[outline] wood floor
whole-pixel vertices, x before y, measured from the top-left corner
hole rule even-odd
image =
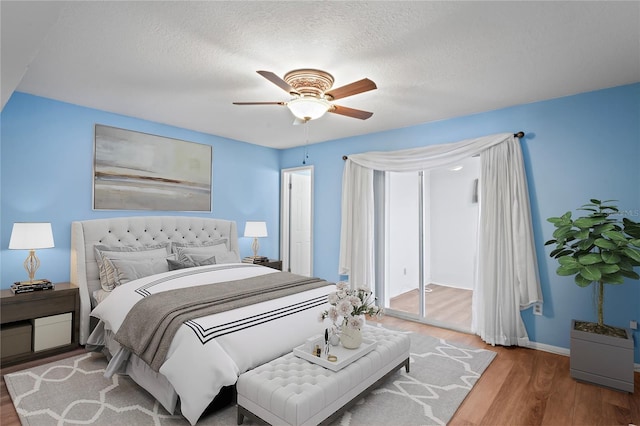
[[[432,284],[425,285],[424,299],[426,315],[427,320],[441,323],[453,328],[464,330],[471,330],[471,318],[472,290],[462,289]],[[396,310],[417,315],[419,311],[419,290],[415,289],[393,297],[390,301],[390,308]]]
[[[453,417],[448,425],[581,425],[640,425],[640,373],[635,374],[635,394],[624,393],[576,381],[569,376],[569,357],[525,348],[492,347],[485,344],[476,336],[385,316],[379,321],[390,327],[421,333],[475,347],[484,348],[495,351],[497,355]],[[5,383],[2,378],[0,393],[0,425],[5,426],[18,426],[20,423],[7,391]],[[53,358],[0,369],[1,375],[80,353],[80,350]]]

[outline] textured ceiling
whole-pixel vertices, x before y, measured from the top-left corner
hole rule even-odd
[[[0,2],[2,46],[1,79],[3,109],[13,90],[270,147],[286,148],[311,143],[398,128],[640,81],[640,2],[547,2],[330,2],[204,2],[186,1],[162,2],[108,1],[98,2]],[[304,126],[293,126],[293,115],[283,106],[235,106],[232,101],[289,101],[288,94],[256,73],[257,69],[271,71],[282,77],[289,70],[308,67],[322,69],[334,75],[336,88],[366,77],[374,81],[379,89],[335,101],[340,105],[374,112],[373,117],[365,121],[330,113],[310,123],[306,137]]]

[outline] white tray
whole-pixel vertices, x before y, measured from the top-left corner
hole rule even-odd
[[[375,349],[378,342],[364,339],[360,347],[356,349],[346,349],[340,344],[336,346],[329,345],[330,349],[329,354],[337,356],[337,361],[333,362],[327,360],[327,355],[323,352],[320,357],[315,356],[305,349],[306,345],[301,345],[293,349],[294,355],[333,371],[338,371]]]

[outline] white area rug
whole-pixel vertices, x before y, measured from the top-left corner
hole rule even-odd
[[[115,376],[109,380],[103,377],[106,360],[102,355],[90,353],[6,375],[5,380],[14,405],[24,425],[37,426],[81,424],[106,425],[190,425],[181,415],[170,415],[147,393],[125,376]],[[450,420],[461,403],[495,356],[495,352],[456,345],[425,335],[411,333],[411,371],[407,374],[403,368],[362,399],[339,419],[333,425],[444,425]],[[197,425],[236,425],[236,407],[229,406],[223,410],[203,416]],[[245,419],[244,424],[251,425],[251,421]]]

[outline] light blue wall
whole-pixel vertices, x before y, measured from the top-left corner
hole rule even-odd
[[[549,248],[542,246],[554,229],[545,219],[575,209],[592,198],[617,199],[620,207],[636,220],[640,219],[640,83],[615,88],[385,132],[333,141],[309,146],[307,164],[314,165],[314,272],[320,277],[337,281],[340,222],[340,202],[343,155],[374,150],[391,150],[450,142],[489,134],[522,130],[527,133],[522,145],[529,182],[533,221],[542,288],[545,299],[544,316],[537,317],[526,311],[523,316],[531,339],[539,343],[569,348],[568,329],[571,318],[590,320],[595,318],[591,291],[578,288],[571,279],[555,276],[556,263],[548,257]],[[7,288],[12,281],[24,279],[23,261],[27,252],[7,250],[12,223],[16,221],[52,221],[56,248],[37,252],[42,262],[40,275],[59,282],[69,279],[70,221],[111,216],[151,214],[147,212],[96,212],[91,209],[93,126],[97,123],[212,145],[214,154],[213,181],[213,211],[210,216],[237,220],[241,234],[245,220],[267,220],[270,237],[261,241],[261,254],[278,257],[279,211],[279,169],[302,166],[303,148],[278,151],[227,139],[22,94],[16,92],[1,113],[0,188],[0,287]],[[608,286],[605,312],[607,323],[627,327],[631,319],[640,320],[640,282],[631,281],[622,286]],[[250,254],[250,241],[240,237],[242,256]],[[635,361],[640,362],[639,335],[636,331]]]
[[[307,163],[314,165],[315,182],[314,243],[314,270],[317,275],[334,280],[339,278],[338,273],[341,191],[343,155],[376,150],[387,151],[449,142],[496,133],[524,131],[527,137],[521,142],[527,171],[541,284],[545,300],[543,317],[532,316],[530,310],[523,313],[530,340],[545,344],[569,348],[568,330],[571,319],[595,320],[595,313],[591,289],[583,289],[573,284],[572,277],[560,277],[555,274],[556,262],[547,256],[551,249],[542,244],[551,237],[553,226],[545,219],[577,208],[592,198],[619,200],[619,205],[633,220],[640,221],[640,84],[625,86],[515,107],[364,136],[347,138],[309,146]],[[609,324],[628,327],[631,319],[640,320],[640,282],[627,280],[624,286],[607,286],[605,298],[605,319]],[[283,151],[281,162],[282,167],[292,167],[301,165],[302,147]],[[640,333],[636,332],[635,362],[640,362],[638,344]]]
[[[270,237],[261,239],[260,253],[272,257],[279,257],[279,151],[223,138],[20,93],[15,92],[1,113],[0,192],[1,221],[0,226],[0,288],[8,288],[12,282],[28,278],[22,264],[28,253],[23,250],[7,250],[13,222],[43,221],[52,223],[55,245],[53,249],[38,250],[37,254],[42,262],[37,275],[57,282],[69,280],[70,222],[80,220],[118,216],[179,214],[183,215],[204,216],[235,220],[241,236],[246,220],[266,220]],[[144,211],[92,211],[92,172],[94,129],[95,123],[210,145],[213,147],[213,207],[211,213],[152,212]],[[241,256],[251,255],[251,239],[239,237]]]

